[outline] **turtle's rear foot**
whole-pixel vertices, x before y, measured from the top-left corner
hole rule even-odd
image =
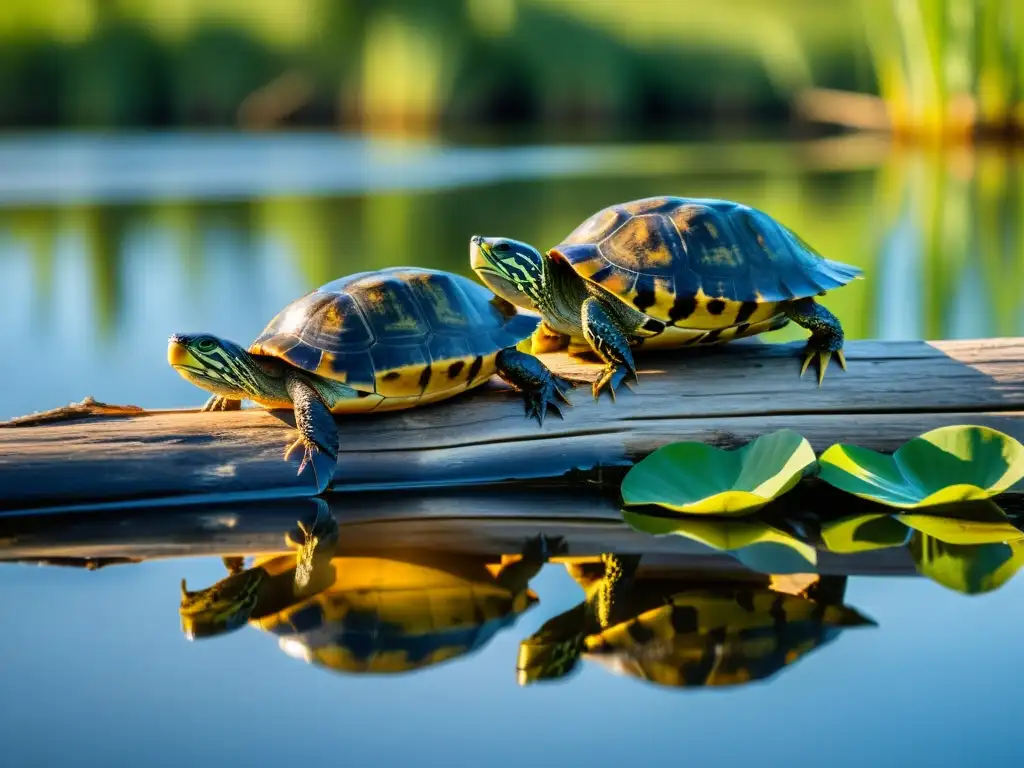
[[[834,354],[842,369],[846,371],[846,363],[843,351],[844,335],[840,322],[831,312],[811,299],[806,299],[792,304],[787,313],[794,322],[812,332],[804,351],[804,357],[800,373],[801,378],[816,357],[818,366],[818,385],[820,386],[831,359]]]
[[[522,392],[525,403],[526,418],[536,418],[542,426],[549,407],[562,419],[560,407],[572,405],[567,393],[575,385],[573,381],[554,374],[537,358],[514,349],[505,349],[498,353],[496,360],[497,371],[501,378],[514,386]]]
[[[212,411],[225,411],[240,410],[242,401],[237,399],[233,399],[217,395],[213,395],[206,401],[200,410],[203,412]]]
[[[812,336],[805,349],[800,375],[802,377],[810,365],[813,359],[817,358],[818,376],[818,385],[820,386],[833,354],[834,354],[844,372],[847,368],[844,354],[841,345],[837,348],[831,348],[834,342],[827,340],[823,341],[817,340]]]

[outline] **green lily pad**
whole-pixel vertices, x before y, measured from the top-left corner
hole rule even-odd
[[[682,442],[666,445],[636,464],[624,478],[621,489],[625,506],[656,505],[680,512],[725,515],[747,514],[767,504],[793,488],[815,461],[814,452],[805,438],[790,430],[780,430],[762,436],[737,449],[724,450],[698,442]]]
[[[848,554],[904,546],[911,536],[911,531],[896,518],[889,514],[879,513],[871,513],[847,517],[822,525],[821,536],[824,547],[835,554]]]
[[[634,530],[656,536],[677,535],[696,541],[712,549],[730,554],[750,569],[765,573],[806,573],[817,565],[817,553],[814,547],[774,527],[755,519],[737,520],[716,520],[694,517],[656,517],[623,510],[623,518]]]
[[[938,507],[930,507],[927,514],[901,514],[899,520],[909,527],[947,544],[972,545],[1009,542],[1024,538],[1024,533],[1012,523],[999,506],[988,500]]]
[[[909,548],[917,569],[920,574],[945,587],[966,595],[984,594],[999,588],[1013,577],[1024,563],[1024,541],[1020,540],[1007,543],[992,543],[973,545],[948,544],[923,533],[914,533]]]
[[[903,509],[914,509],[942,504],[990,498],[1008,489],[1024,476],[1024,445],[1004,433],[982,426],[958,425],[933,430],[907,442],[891,456],[855,446],[836,444],[827,449],[819,459],[819,478],[843,491],[890,506]]]

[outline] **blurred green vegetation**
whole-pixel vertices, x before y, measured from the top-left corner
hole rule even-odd
[[[898,135],[935,140],[961,139],[972,134],[1014,134],[1024,127],[1024,4],[1018,0],[862,0],[868,40],[881,94],[886,103],[892,128]]]
[[[770,125],[794,128],[793,114],[853,125],[878,124],[906,137],[947,140],[979,134],[1016,135],[1024,124],[1024,1],[1008,0],[721,0],[711,3],[629,0],[300,0],[263,3],[222,0],[5,0],[0,6],[0,126],[138,128],[176,126],[239,126],[253,128],[333,124],[387,132],[436,132],[457,127],[568,126],[578,138],[688,125],[750,133]],[[805,93],[824,102],[824,109],[792,109]],[[877,105],[841,97],[850,91],[882,96]]]
[[[729,125],[788,118],[792,94],[811,85],[850,89],[873,87],[857,0],[774,0],[720,0],[715,3],[552,0],[298,0],[266,3],[210,0],[5,0],[0,6],[0,125],[26,127],[276,126],[281,125],[340,124],[381,130],[428,131],[451,125],[569,124],[607,131],[623,127],[693,121]]]
[[[733,160],[715,167],[679,160],[689,152],[695,158],[709,152],[705,145],[672,146],[673,163],[638,165],[633,173],[536,181],[514,181],[414,192],[401,191],[349,197],[277,196],[234,202],[203,203],[189,200],[123,205],[22,206],[0,209],[0,238],[16,247],[0,248],[0,262],[26,253],[33,272],[33,317],[56,322],[55,248],[74,242],[74,262],[84,264],[99,336],[121,332],[134,321],[126,315],[126,260],[132,238],[156,238],[174,245],[159,258],[184,278],[186,295],[199,295],[228,236],[233,280],[217,282],[217,293],[242,302],[261,280],[255,266],[269,245],[306,290],[355,271],[412,263],[469,275],[468,236],[475,232],[516,237],[547,249],[558,242],[590,213],[610,203],[657,194],[697,194],[744,201],[780,218],[826,256],[863,267],[867,277],[833,293],[824,301],[841,317],[849,338],[943,338],[963,336],[1014,336],[1024,330],[1024,154],[995,148],[947,153],[905,149],[881,155],[878,166],[849,162],[849,146],[809,153],[805,146],[726,144],[717,149]],[[799,339],[806,333],[794,326],[771,336],[773,340]]]

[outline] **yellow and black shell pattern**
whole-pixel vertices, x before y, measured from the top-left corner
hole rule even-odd
[[[347,385],[365,396],[341,400],[335,407],[336,412],[403,409],[444,399],[485,382],[494,374],[496,353],[529,337],[539,323],[538,317],[519,313],[513,305],[470,279],[446,272],[412,267],[398,267],[350,275],[326,284],[299,299],[277,314],[250,347],[250,353],[278,357],[301,369]]]
[[[549,252],[552,257],[566,260],[576,273],[671,329],[709,330],[742,327],[738,336],[779,327],[781,305],[843,286],[860,275],[861,269],[823,258],[795,233],[762,211],[735,202],[706,198],[652,197],[607,207],[589,218]]]
[[[518,591],[506,589],[493,580],[499,566],[479,564],[476,558],[450,556],[441,561],[433,554],[400,560],[380,557],[347,557],[334,559],[336,580],[327,590],[282,612],[254,622],[261,629],[277,636],[281,650],[310,664],[338,672],[353,674],[400,674],[437,665],[479,651],[503,630],[511,627],[523,613],[538,603],[539,598],[529,587]]]
[[[826,605],[801,596],[773,592],[767,589],[742,589],[734,593],[722,590],[695,590],[674,595],[663,604],[585,638],[583,651],[586,658],[607,665],[622,673],[668,687],[707,687],[730,686],[767,679],[812,651],[833,641],[846,628],[873,623],[846,605]]]

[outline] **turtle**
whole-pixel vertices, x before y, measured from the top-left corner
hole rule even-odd
[[[618,386],[637,384],[633,348],[670,349],[693,345],[711,345],[779,329],[792,321],[811,332],[800,373],[801,378],[813,359],[817,358],[819,387],[833,354],[845,371],[842,324],[814,298],[864,276],[860,268],[826,259],[790,229],[762,211],[741,203],[718,199],[664,196],[644,198],[607,207],[592,215],[544,255],[527,243],[508,238],[474,235],[470,239],[470,264],[483,283],[512,303],[541,313],[543,320],[533,336],[534,353],[569,349],[570,354],[591,351],[606,364],[592,388],[595,400],[606,387],[613,400]]]
[[[844,576],[816,577],[797,592],[781,591],[769,575],[750,572],[737,573],[652,570],[648,575],[638,571],[640,556],[603,553],[599,558],[573,558],[564,564],[586,595],[583,602],[546,622],[539,630],[520,644],[516,674],[520,685],[561,678],[573,671],[581,656],[597,662],[609,669],[668,687],[694,687],[736,685],[768,678],[809,652],[833,640],[845,628],[876,624],[853,608],[843,604],[846,581]]]
[[[311,465],[318,493],[327,489],[336,469],[339,435],[332,414],[382,412],[406,409],[443,400],[487,382],[496,373],[521,392],[526,401],[526,415],[543,425],[549,408],[561,418],[560,405],[571,405],[568,392],[576,382],[553,374],[538,358],[514,348],[534,332],[540,318],[523,311],[470,278],[442,271],[415,267],[394,267],[344,276],[307,293],[280,311],[248,348],[209,334],[173,334],[168,341],[168,363],[186,380],[213,393],[201,410],[238,410],[244,398],[271,408],[293,408],[299,436],[285,451],[286,460],[300,448],[303,452],[298,474]]]
[[[526,540],[520,555],[499,564],[473,554],[434,551],[420,548],[354,556],[317,557],[313,574],[303,589],[296,586],[294,558],[284,555],[257,558],[250,569],[232,569],[228,577],[204,590],[189,592],[184,581],[179,612],[186,637],[207,637],[232,631],[246,624],[278,636],[280,649],[316,665],[343,672],[396,673],[427,667],[477,650],[540,600],[528,584],[553,553],[564,551],[564,540],[540,535]]]
[[[295,551],[293,555],[258,558],[251,569],[244,569],[244,558],[232,556],[222,558],[229,575],[215,585],[202,590],[190,591],[184,578],[180,581],[181,601],[179,609],[183,632],[189,640],[218,635],[243,627],[254,613],[282,610],[298,601],[321,592],[333,582],[334,573],[332,564],[339,539],[339,527],[326,502],[321,497],[313,497],[317,508],[315,518],[309,526],[301,520],[297,521],[297,529],[285,534],[285,544]]]

